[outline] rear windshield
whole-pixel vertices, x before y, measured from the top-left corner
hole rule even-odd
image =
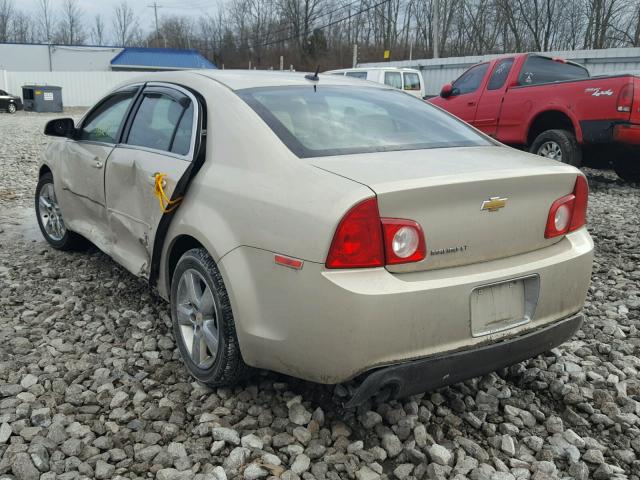
[[[581,66],[554,59],[547,57],[533,55],[528,57],[521,70],[519,81],[519,85],[532,85],[553,82],[582,79],[589,78],[589,73],[587,69]]]
[[[327,86],[318,85],[316,90],[310,86],[264,87],[240,90],[235,92],[251,106],[293,153],[302,158],[349,154],[451,147],[492,145],[491,142],[454,117],[419,99],[401,91],[371,87]]]

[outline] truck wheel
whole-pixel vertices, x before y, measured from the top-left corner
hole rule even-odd
[[[582,165],[582,150],[578,144],[574,134],[566,130],[556,129],[551,129],[543,132],[536,137],[529,150],[532,153],[578,167]]]
[[[182,358],[191,375],[204,384],[213,387],[234,384],[246,376],[249,370],[242,358],[236,333],[234,319],[228,295],[221,275],[215,263],[204,248],[196,248],[188,251],[180,258],[172,276],[171,287],[171,311],[173,330]]]
[[[640,183],[640,151],[635,159],[630,157],[617,159],[613,164],[613,167],[617,175],[624,180],[631,183]]]
[[[16,108],[15,104],[11,103],[9,103],[8,108],[8,113],[13,114],[16,112]]]

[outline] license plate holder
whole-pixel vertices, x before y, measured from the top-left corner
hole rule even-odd
[[[479,286],[473,289],[470,299],[471,323],[472,336],[476,337],[488,335],[519,326],[530,322],[535,312],[539,290],[539,276],[530,276]]]

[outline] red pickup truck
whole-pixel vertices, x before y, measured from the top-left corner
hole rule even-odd
[[[527,149],[531,152],[577,166],[587,159],[606,156],[620,177],[631,182],[640,182],[640,77],[628,74],[591,77],[584,66],[561,59],[534,54],[518,54],[502,57],[473,66],[452,83],[444,86],[439,96],[429,99],[432,103],[450,112],[503,143]]]

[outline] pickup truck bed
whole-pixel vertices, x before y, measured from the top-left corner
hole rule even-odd
[[[502,57],[473,66],[452,84],[444,86],[440,96],[430,99],[431,102],[467,121],[485,133],[504,143],[527,149],[532,152],[578,166],[596,153],[605,154],[621,177],[630,181],[640,181],[640,77],[628,74],[590,77],[588,71],[580,65],[563,60],[530,54],[520,54]]]

